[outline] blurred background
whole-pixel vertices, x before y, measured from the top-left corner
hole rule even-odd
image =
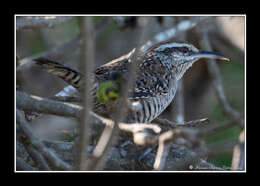
[[[210,18],[209,22],[203,23],[189,30],[183,35],[176,36],[171,40],[178,40],[180,39],[192,44],[198,48],[203,49],[199,44],[201,37],[198,31],[201,27],[209,27],[210,32],[209,37],[214,51],[222,54],[231,59],[231,62],[218,62],[225,93],[230,106],[244,115],[245,100],[244,96],[245,90],[245,63],[244,59],[245,47],[245,16],[221,16]],[[19,60],[25,59],[53,49],[58,46],[71,42],[71,46],[66,47],[62,53],[58,53],[49,56],[49,58],[65,64],[75,69],[79,70],[79,48],[77,45],[76,39],[79,33],[79,22],[77,17],[73,17],[65,21],[50,28],[30,29],[17,30],[16,35],[16,53]],[[124,17],[96,16],[92,18],[96,30],[95,47],[95,58],[94,65],[97,67],[125,54],[136,47],[138,35],[140,32],[142,24],[137,17],[132,16]],[[212,79],[209,74],[207,65],[204,61],[199,61],[194,64],[183,77],[184,107],[184,120],[186,121],[203,118],[209,118],[210,122],[210,126],[217,125],[227,120],[216,97],[215,91],[212,85]],[[36,66],[32,65],[31,67],[17,73],[17,81],[22,87],[24,92],[45,97],[51,97],[68,85],[60,79],[45,72]],[[231,167],[233,147],[232,142],[237,140],[242,129],[236,126],[233,126],[215,135],[206,137],[205,141],[209,146],[216,147],[223,147],[229,143],[231,144],[228,148],[220,150],[215,154],[210,156],[207,161],[221,167]],[[49,115],[45,115],[40,119],[36,119],[31,123],[36,133],[43,138],[48,139],[64,139],[64,133],[75,128],[76,122],[72,119]],[[148,38],[152,38],[159,33],[173,27],[184,20],[189,20],[195,18],[188,16],[158,16],[151,22]],[[172,120],[175,120],[176,103],[174,101],[164,112],[160,117]],[[17,17],[18,20],[23,17]]]

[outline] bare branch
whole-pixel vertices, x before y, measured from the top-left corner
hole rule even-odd
[[[67,102],[75,102],[79,103],[83,101],[82,100],[80,97],[72,96],[54,96],[49,99],[51,99],[56,101]]]
[[[239,64],[242,66],[246,65],[245,64],[245,55],[243,50],[242,50],[231,42],[227,37],[222,34],[221,33],[221,32],[217,30],[214,32],[215,31],[210,31],[208,34],[213,47],[217,49],[219,51],[225,56],[228,55],[232,60],[232,62]]]
[[[64,103],[47,99],[32,95],[29,95],[23,92],[17,91],[16,92],[16,101],[17,107],[22,109],[23,110],[39,112],[40,113],[53,114],[61,116],[65,116],[79,118],[80,116],[80,112],[82,109],[82,107],[77,105],[68,103]]]
[[[171,128],[188,127],[195,127],[200,126],[206,124],[210,123],[208,118],[204,118],[190,121],[181,123],[177,123],[172,121],[166,120],[168,119],[156,118],[153,122],[167,126],[171,127]]]
[[[245,170],[245,132],[244,130],[240,133],[239,140],[239,144],[237,144],[234,148],[233,153],[232,164],[232,168],[230,169],[234,170],[238,170],[240,171]]]
[[[184,101],[183,83],[183,81],[181,78],[178,82],[178,88],[176,94],[176,102],[177,104],[175,110],[176,108],[176,121],[179,123],[183,123],[185,119]]]
[[[28,138],[28,139],[33,146],[52,164],[55,167],[62,170],[73,170],[73,168],[68,164],[59,158],[58,158],[56,154],[47,148],[45,146],[41,141],[40,139],[35,136],[30,125],[29,124],[24,118],[19,110],[16,109],[16,115],[17,123],[20,125],[21,129],[23,132]]]
[[[26,171],[33,171],[36,169],[34,168],[27,163],[21,158],[20,157],[16,157],[16,170],[21,171],[19,170]]]
[[[215,61],[216,60],[211,60],[211,62],[207,63],[210,74],[212,76],[213,80],[213,85],[215,89],[218,100],[225,113],[230,117],[233,118],[240,118],[240,113],[238,112],[230,106],[226,98],[223,87],[221,78],[220,71]],[[209,51],[212,51],[212,48],[209,41],[207,31],[204,30],[203,33],[203,37],[201,41],[201,43],[202,47]],[[240,125],[243,126],[244,126],[244,121],[242,118],[240,121]]]
[[[16,30],[34,29],[45,28],[51,28],[68,20],[74,17],[68,16],[27,16],[25,17],[15,17],[19,19],[16,20]]]
[[[111,117],[112,117],[115,123],[112,127],[113,128],[107,127],[106,127],[102,134],[98,143],[93,153],[93,159],[89,159],[90,169],[93,170],[99,169],[104,166],[103,165],[105,161],[106,154],[108,153],[109,149],[112,145],[116,143],[118,136],[117,134],[119,126],[119,122],[123,120],[125,118],[127,111],[127,107],[118,108],[120,107],[118,107],[115,113],[113,113]],[[132,77],[126,82],[120,82],[120,87],[124,87],[120,89],[120,96],[118,105],[128,105],[127,99],[129,92],[128,90],[132,87],[136,79],[136,63],[139,52],[139,50],[136,50],[130,58],[131,61],[129,71],[129,77]],[[146,34],[147,36],[149,22],[151,21],[151,18],[145,18],[144,21],[144,26],[140,35],[139,44],[138,42],[137,46],[140,46],[145,39]]]
[[[51,169],[46,161],[42,155],[34,148],[31,145],[27,146],[29,145],[25,145],[25,147],[30,156],[38,166],[36,166],[40,169],[38,170],[51,171]]]
[[[163,170],[165,166],[167,155],[168,157],[168,153],[170,145],[170,144],[166,142],[168,141],[173,137],[173,133],[174,132],[170,131],[165,133],[161,135],[160,134],[159,140],[159,144],[157,152],[156,157],[154,164],[154,169],[157,170]]]
[[[77,169],[82,170],[88,170],[87,167],[87,154],[88,156],[87,148],[89,144],[89,135],[90,127],[89,112],[92,106],[91,104],[92,100],[90,99],[91,97],[90,86],[91,88],[91,75],[93,67],[94,59],[94,39],[92,23],[92,18],[90,17],[82,17],[78,20],[80,20],[80,28],[83,41],[82,43],[80,55],[80,62],[81,68],[83,71],[85,81],[83,93],[81,95],[83,102],[83,110],[82,114],[80,118],[79,127],[79,138],[77,150]]]

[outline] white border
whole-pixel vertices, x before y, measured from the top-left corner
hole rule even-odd
[[[247,112],[246,107],[246,64],[246,56],[247,52],[246,43],[246,27],[247,19],[246,14],[201,14],[203,15],[197,14],[33,14],[35,15],[27,14],[15,14],[14,17],[14,53],[15,51],[14,60],[15,64],[14,65],[14,77],[15,75],[14,82],[15,91],[14,104],[14,116],[15,122],[16,120],[16,17],[23,16],[216,16],[221,17],[226,16],[231,17],[236,16],[240,16],[245,18],[245,25],[244,30],[245,28],[244,47],[245,51],[244,60],[245,61],[244,66],[245,72],[244,70],[245,81],[244,79],[245,87],[245,91],[244,103],[245,109],[245,129],[244,127],[245,133],[245,170],[241,171],[17,171],[16,168],[16,122],[14,124],[14,134],[15,132],[14,139],[14,154],[15,152],[14,161],[14,172],[17,173],[50,173],[48,172],[55,173],[93,173],[91,172],[98,173],[152,173],[245,173],[247,169],[246,168],[246,135],[247,121],[246,116]]]

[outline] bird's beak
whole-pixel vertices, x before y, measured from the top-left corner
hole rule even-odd
[[[223,55],[213,52],[204,51],[200,51],[197,53],[192,55],[197,58],[215,59],[227,61],[230,61],[230,59],[223,56]]]

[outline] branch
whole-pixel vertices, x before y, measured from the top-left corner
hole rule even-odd
[[[181,123],[177,123],[172,121],[166,120],[168,119],[157,118],[153,120],[153,122],[167,126],[171,127],[171,128],[188,127],[195,127],[200,126],[206,124],[210,123],[208,118],[204,118],[190,121]]]
[[[185,145],[189,147],[194,147],[198,142],[198,137],[200,134],[197,130],[186,128],[181,128],[173,129],[164,133],[160,135],[161,129],[158,125],[154,124],[135,123],[131,124],[123,123],[118,123],[118,129],[133,133],[133,138],[135,143],[139,145],[157,144],[163,135],[170,136],[169,140],[173,143],[181,145]],[[68,104],[62,103],[55,101],[28,95],[24,93],[17,91],[17,106],[23,110],[20,99],[24,99],[24,102],[29,102],[29,107],[27,104],[26,108],[37,112],[42,111],[45,113],[63,115],[72,117],[79,118],[81,114],[82,107],[78,106],[74,106],[73,104]],[[99,125],[104,125],[108,128],[115,126],[114,121],[100,116],[90,111],[90,120],[92,124]],[[165,159],[164,159],[167,155],[167,151],[159,150],[159,154],[157,156],[157,160],[155,166],[156,169],[164,169]],[[163,149],[165,148],[164,144],[162,139],[161,143],[160,148]],[[49,105],[49,109],[44,108]],[[197,123],[192,121],[189,123]],[[58,110],[61,108],[62,112]],[[208,120],[205,118],[204,122]],[[184,141],[179,139],[186,139]],[[97,160],[92,158],[91,158],[91,160]],[[42,107],[43,105],[44,109]]]
[[[18,31],[24,29],[22,30],[29,29],[33,29],[46,28],[51,28],[55,26],[73,18],[72,16],[27,16],[25,17],[21,17],[18,19],[16,19],[16,30]]]
[[[49,161],[52,165],[53,166],[59,169],[64,170],[73,170],[73,168],[68,164],[59,158],[58,158],[56,154],[47,148],[45,146],[38,137],[35,136],[30,125],[29,124],[24,118],[19,110],[16,109],[16,115],[17,123],[20,125],[21,129],[23,132],[28,138],[28,139],[33,146]]]
[[[56,101],[65,102],[75,102],[79,103],[83,101],[82,100],[80,97],[72,96],[56,96],[56,95],[50,98],[51,99]],[[59,93],[61,93],[60,91]],[[63,91],[62,93],[64,93]]]
[[[52,114],[56,115],[63,116],[78,118],[80,117],[80,112],[82,109],[82,107],[74,104],[64,103],[47,99],[32,95],[29,95],[23,92],[17,91],[16,92],[16,103],[17,107],[23,110],[39,112],[39,113]]]
[[[210,75],[212,76],[213,80],[213,85],[215,89],[218,100],[225,113],[230,117],[233,118],[240,118],[240,113],[238,112],[230,106],[226,98],[223,87],[221,78],[220,71],[217,64],[215,60],[209,60],[212,62],[207,63]],[[212,51],[212,47],[211,46],[208,38],[208,34],[205,30],[203,33],[203,37],[201,41],[201,43],[202,47],[209,51]],[[239,120],[241,126],[244,126],[244,120],[242,119]]]
[[[160,137],[157,137],[159,145],[155,161],[154,165],[154,169],[157,170],[164,170],[166,169],[165,165],[167,156],[168,154],[169,148],[170,143],[188,146],[188,147],[193,148],[197,146],[198,144],[198,140],[199,134],[197,130],[187,128],[183,128],[181,129],[173,129],[163,133],[158,136]],[[179,140],[182,139],[184,140]]]
[[[29,145],[25,145],[25,147],[28,153],[33,160],[38,166],[36,166],[40,169],[38,170],[51,171],[51,169],[48,165],[48,164],[42,155],[34,148],[31,145],[27,146]]]
[[[173,133],[174,132],[170,131],[165,133],[161,135],[160,136],[158,142],[159,143],[157,152],[155,161],[153,166],[155,170],[163,170],[165,166],[167,156],[168,156],[169,149],[170,145],[169,140],[173,138]]]
[[[245,132],[244,130],[240,133],[239,140],[239,144],[237,144],[234,148],[233,152],[232,165],[231,169],[233,170],[237,170],[241,171],[245,170]]]
[[[27,171],[35,171],[35,168],[34,168],[27,163],[21,158],[20,157],[16,157],[16,170],[20,171],[18,170]]]
[[[101,168],[105,162],[106,155],[109,151],[110,147],[115,144],[118,138],[118,134],[117,134],[119,127],[119,122],[121,122],[126,116],[128,107],[124,107],[117,107],[116,111],[110,117],[114,120],[114,124],[111,128],[106,126],[95,149],[94,150],[92,159],[89,160],[89,164],[90,170],[96,170]],[[120,96],[118,105],[129,105],[128,100],[129,92],[128,90],[132,88],[134,83],[136,79],[136,72],[137,72],[136,68],[137,68],[135,63],[139,54],[139,50],[136,50],[130,57],[130,59],[128,59],[132,61],[132,63],[130,63],[129,72],[128,76],[131,77],[127,82],[120,81]],[[149,22],[151,21],[151,18],[144,18],[144,26],[138,40],[139,41],[137,46],[139,47],[145,39],[146,34],[147,36]]]
[[[155,35],[152,40],[147,41],[145,45],[142,46],[141,50],[144,51],[156,43],[168,40],[178,35],[179,33],[186,32],[191,29],[197,26],[207,20],[211,18],[212,17],[203,16],[202,17],[198,17],[194,19],[190,20],[184,20],[179,23],[174,27],[166,30]]]
[[[92,101],[90,96],[91,94],[90,90],[92,83],[91,85],[90,77],[92,72],[94,60],[94,37],[92,25],[92,18],[90,17],[81,17],[79,18],[80,24],[80,33],[82,36],[82,42],[80,54],[80,66],[83,72],[84,76],[84,88],[81,97],[83,101],[83,109],[81,117],[80,115],[79,128],[79,138],[77,146],[77,158],[75,158],[77,162],[76,161],[77,169],[80,170],[88,170],[87,167],[88,162],[87,161],[88,151],[87,153],[87,148],[89,144],[89,139],[90,123],[89,112],[92,107],[91,103]]]
[[[19,91],[17,91],[16,94],[16,99],[17,107],[23,110],[33,111],[42,113],[51,114],[70,117],[79,118],[81,114],[82,110],[82,107],[77,105],[67,103],[63,103],[39,97],[26,94]],[[136,124],[129,124],[120,122],[119,124],[119,128],[126,131],[130,131],[134,133],[139,131],[152,129],[155,133],[159,133],[161,128],[156,125],[150,124],[144,124],[140,123]],[[94,125],[95,124],[99,125],[101,124],[109,127],[113,127],[114,123],[115,122],[111,120],[100,116],[92,112],[90,112],[90,119]],[[199,119],[201,120],[196,120],[188,122],[187,121],[187,126],[192,126],[194,124],[200,123],[207,122],[207,119]],[[162,121],[166,121],[168,120],[164,120]],[[186,126],[184,122],[184,126]],[[179,125],[176,126],[179,127]]]

